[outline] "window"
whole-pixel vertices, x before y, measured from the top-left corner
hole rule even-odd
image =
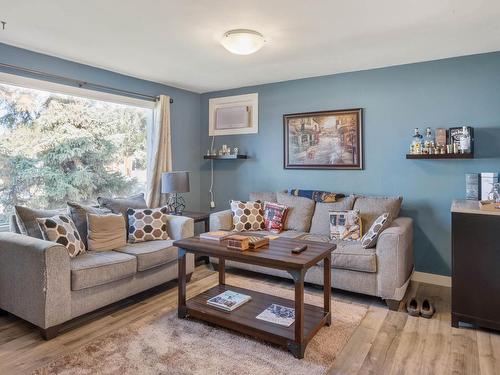
[[[6,223],[15,205],[24,205],[35,208],[54,208],[65,207],[67,201],[95,203],[99,195],[127,195],[145,191],[147,159],[146,140],[147,128],[152,119],[152,109],[128,104],[118,104],[111,102],[0,83],[0,225]]]

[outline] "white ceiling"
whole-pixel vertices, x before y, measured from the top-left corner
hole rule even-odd
[[[57,0],[0,0],[0,19],[7,21],[7,29],[0,32],[0,41],[6,43],[106,69],[199,92],[203,92],[343,72],[360,70],[500,50],[500,0],[214,0],[91,0],[79,1]],[[269,41],[257,54],[246,56],[232,55],[221,46],[218,41],[224,32],[236,28],[250,28],[261,32]]]

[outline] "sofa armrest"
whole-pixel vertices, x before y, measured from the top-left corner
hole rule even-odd
[[[399,217],[393,221],[389,227],[382,232],[379,236],[376,247],[376,251],[378,266],[377,272],[378,284],[378,295],[385,299],[402,300],[410,277],[414,266],[413,259],[413,219],[405,217]]]
[[[232,230],[232,211],[230,210],[223,210],[225,211],[221,211],[214,213],[213,212],[210,216],[210,231],[214,231],[223,230],[228,231]]]
[[[63,323],[71,318],[70,258],[65,247],[56,243],[13,233],[0,233],[0,308],[5,310],[44,329]]]
[[[179,240],[184,238],[193,237],[194,235],[194,220],[191,218],[175,215],[168,215],[168,226],[167,230],[172,240]]]

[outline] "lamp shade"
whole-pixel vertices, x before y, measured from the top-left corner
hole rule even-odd
[[[161,190],[162,193],[185,193],[190,191],[189,178],[189,172],[185,171],[177,171],[175,172],[166,172],[162,173],[162,177]]]

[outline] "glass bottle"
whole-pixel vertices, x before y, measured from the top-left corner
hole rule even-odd
[[[422,145],[423,147],[422,140],[422,136],[420,133],[418,128],[415,128],[414,130],[414,134],[412,138],[411,147],[412,154],[421,154],[422,152]]]
[[[434,137],[433,137],[431,128],[429,127],[426,128],[426,133],[424,141],[424,147],[425,153],[430,153],[430,151],[428,150],[434,149],[435,145]]]
[[[471,142],[469,130],[467,126],[463,126],[462,130],[462,134],[461,134],[459,139],[460,143],[460,152],[463,153],[470,153]]]
[[[488,198],[489,200],[494,202],[495,203],[500,203],[500,183],[494,183],[491,191],[488,196]]]

